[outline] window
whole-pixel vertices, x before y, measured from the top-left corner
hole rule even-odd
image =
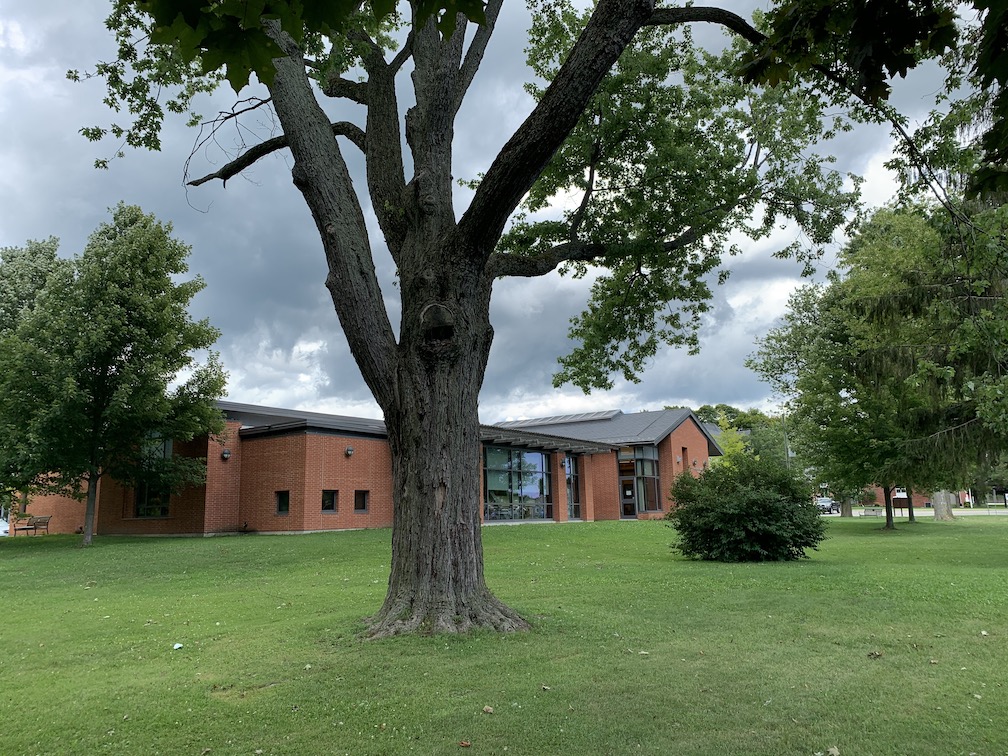
[[[145,482],[138,482],[134,490],[135,499],[134,504],[134,516],[138,518],[152,518],[167,517],[169,513],[170,491],[164,488]]]
[[[336,513],[338,510],[338,490],[322,490],[322,504],[321,511],[324,513]]]
[[[275,495],[276,505],[276,513],[279,515],[285,515],[289,513],[290,509],[290,493],[287,489],[283,491],[276,491]]]
[[[369,491],[365,490],[356,490],[354,496],[354,511],[360,513],[364,513],[368,511]]]
[[[565,457],[564,464],[567,487],[568,519],[581,519],[582,515],[581,511],[580,490],[580,456],[568,453]]]
[[[620,448],[619,456],[619,469],[621,493],[621,508],[622,516],[631,518],[642,512],[657,512],[662,510],[660,492],[657,447],[652,445]]]
[[[550,456],[545,452],[503,447],[484,447],[484,518],[489,521],[510,520],[545,520],[554,518],[551,484]]]
[[[141,465],[144,472],[141,476],[146,479],[136,481],[134,489],[134,516],[138,518],[151,518],[168,517],[171,489],[159,480],[173,453],[172,438],[151,433],[143,443]]]

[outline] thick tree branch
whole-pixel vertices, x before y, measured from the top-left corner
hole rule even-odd
[[[326,96],[334,98],[343,98],[362,105],[367,105],[369,100],[368,95],[368,82],[357,82],[346,79],[336,74],[331,74],[322,85],[321,90]]]
[[[600,0],[588,23],[565,62],[533,111],[504,147],[485,175],[468,210],[459,222],[459,232],[473,248],[488,256],[508,218],[548,161],[573,128],[603,78],[642,26],[649,25],[701,22],[721,24],[754,44],[765,37],[737,14],[715,8],[692,7],[655,9],[652,0]]]
[[[509,216],[575,125],[602,80],[641,26],[654,12],[653,0],[600,0],[588,24],[538,104],[503,148],[488,170],[473,198],[472,203],[459,222],[458,231],[466,246],[487,257],[499,238]]]
[[[486,268],[487,274],[490,278],[519,277],[537,277],[545,275],[566,262],[593,262],[603,257],[608,252],[605,244],[571,241],[557,245],[546,252],[527,256],[496,252],[489,257]]]
[[[481,63],[489,40],[493,33],[500,10],[503,4],[503,0],[490,0],[485,10],[486,22],[479,26],[461,64],[453,112],[457,113]]]
[[[413,39],[413,32],[411,29],[406,40],[401,48],[393,59],[389,64],[389,68],[395,73],[399,71],[406,61],[410,59],[412,55]]]
[[[493,278],[514,277],[537,277],[547,274],[566,262],[595,262],[604,257],[618,256],[621,251],[621,243],[599,243],[586,241],[572,240],[556,245],[547,251],[532,255],[520,255],[496,252],[490,256],[487,265],[487,275]],[[662,245],[662,251],[667,254],[673,253],[699,241],[707,232],[704,227],[696,226],[688,229],[674,238],[666,241]]]
[[[288,137],[288,144],[295,161],[291,178],[304,197],[318,228],[324,246],[329,272],[326,283],[351,350],[366,382],[380,404],[390,407],[395,401],[394,366],[397,346],[384,304],[371,253],[364,216],[347,166],[332,133],[332,126],[316,98],[306,72],[301,52],[276,21],[265,23],[266,30],[285,52],[285,57],[275,59],[276,75],[269,87],[277,115]]]
[[[432,18],[419,27],[419,19],[414,17],[413,70],[411,75],[416,103],[406,114],[406,138],[412,157],[414,177],[410,183],[411,195],[411,234],[423,243],[414,246],[415,250],[452,247],[454,242],[447,237],[453,233],[456,225],[452,198],[453,188],[450,144],[454,141],[454,101],[465,38],[466,25],[460,21],[451,37],[444,39]],[[408,262],[407,267],[412,265],[423,266],[426,262],[419,258]]]
[[[230,162],[217,171],[186,183],[190,186],[198,186],[218,178],[224,183],[265,156],[288,146],[288,140],[286,135],[280,135],[253,146],[236,159]],[[365,131],[355,124],[347,122],[337,122],[331,124],[333,135],[346,137],[362,151],[365,151],[366,142]]]
[[[688,23],[711,23],[721,25],[753,44],[759,44],[767,38],[742,17],[732,12],[719,8],[709,7],[689,6],[672,8],[657,8],[643,24],[647,26],[662,25],[678,25]]]
[[[397,265],[401,267],[401,249],[408,230],[407,219],[408,194],[406,188],[401,142],[401,131],[395,78],[399,67],[386,62],[383,50],[361,30],[357,37],[367,44],[368,50],[362,57],[362,63],[368,75],[368,102],[366,126],[367,139],[365,148],[367,185],[371,203],[390,252]],[[413,47],[409,40],[405,49]]]

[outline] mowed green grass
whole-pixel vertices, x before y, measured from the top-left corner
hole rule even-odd
[[[389,531],[196,539],[98,538],[91,549],[79,549],[76,536],[0,540],[0,566],[5,581],[0,626],[6,651],[0,659],[0,754],[558,754],[816,754],[993,754],[1008,754],[1008,518],[976,517],[949,523],[900,523],[896,532],[882,532],[876,519],[829,520],[829,541],[800,563],[739,565],[684,561],[669,548],[675,534],[658,521],[484,528],[487,581],[497,594],[531,620],[535,629],[523,634],[360,640],[364,616],[381,605],[390,558]]]

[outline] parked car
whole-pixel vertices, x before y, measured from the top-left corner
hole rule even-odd
[[[836,513],[840,513],[840,505],[830,497],[818,497],[815,503],[820,512],[825,514]]]

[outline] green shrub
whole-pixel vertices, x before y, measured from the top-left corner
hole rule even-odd
[[[666,518],[678,532],[679,540],[675,547],[686,557],[727,562],[795,560],[806,557],[805,549],[815,549],[825,537],[825,526],[813,502],[809,485],[783,466],[770,460],[759,460],[749,455],[735,455],[729,463],[718,464],[706,470],[696,479],[689,472],[676,478],[671,488],[672,508]]]

